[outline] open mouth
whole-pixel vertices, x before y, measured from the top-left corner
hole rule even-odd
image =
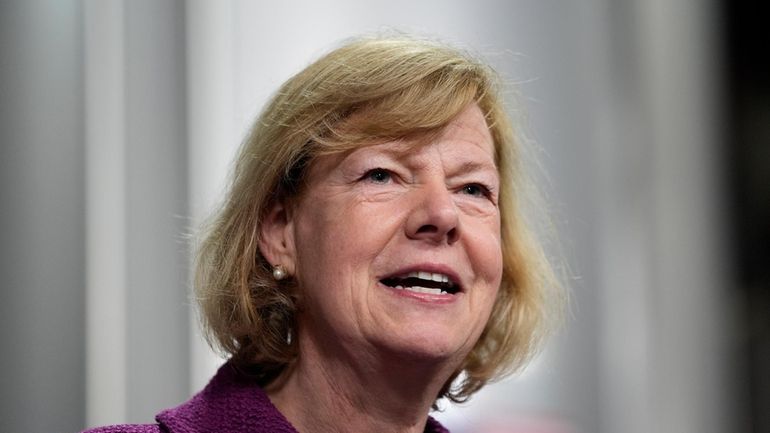
[[[385,285],[395,289],[408,290],[413,292],[440,295],[441,294],[449,294],[453,295],[461,291],[459,284],[452,280],[449,276],[444,274],[420,271],[414,271],[402,275],[384,278],[380,281]]]

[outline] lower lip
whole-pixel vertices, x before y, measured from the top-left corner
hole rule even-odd
[[[407,289],[397,289],[378,282],[379,286],[387,290],[394,295],[428,304],[449,304],[455,302],[462,293],[461,291],[455,294],[433,294],[414,292]]]

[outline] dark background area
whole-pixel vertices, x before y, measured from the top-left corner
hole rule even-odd
[[[731,224],[737,285],[741,295],[745,300],[746,310],[741,320],[745,330],[743,378],[750,393],[750,418],[754,432],[770,432],[770,60],[770,33],[768,8],[759,2],[724,1],[726,44],[726,116],[727,124],[725,141],[729,167]]]

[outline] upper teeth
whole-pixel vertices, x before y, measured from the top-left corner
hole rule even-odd
[[[450,278],[446,275],[438,273],[434,273],[421,271],[414,271],[416,272],[411,272],[406,275],[405,278],[411,278],[411,277],[443,283],[448,283]]]
[[[400,285],[395,286],[395,288],[398,289],[406,290],[414,292],[430,294],[446,294],[447,292],[443,290],[439,289],[429,288],[417,286],[409,286],[405,287]]]

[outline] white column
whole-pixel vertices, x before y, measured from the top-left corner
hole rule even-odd
[[[127,399],[126,272],[126,247],[125,122],[125,98],[124,9],[122,0],[84,0],[86,121],[86,200],[87,326],[86,387],[87,405],[86,424],[90,426],[123,422],[126,418]]]
[[[188,330],[190,297],[187,289],[188,257],[187,161],[185,119],[185,80],[184,5],[182,1],[126,0],[87,1],[85,5],[87,172],[87,306],[88,310],[87,389],[87,422],[88,426],[126,422],[151,423],[155,414],[188,398],[189,364]]]
[[[608,33],[612,49],[612,83],[605,96],[603,136],[598,137],[602,196],[603,318],[602,323],[602,431],[685,433],[730,431],[733,390],[727,382],[726,348],[730,307],[727,296],[727,262],[722,185],[723,177],[718,160],[720,132],[717,25],[714,7],[708,3],[693,1],[644,0],[610,7],[616,24]]]
[[[640,64],[645,78],[644,85],[654,153],[649,165],[655,200],[653,219],[656,229],[652,239],[654,249],[650,260],[655,270],[651,298],[655,316],[651,316],[650,331],[656,348],[651,365],[655,394],[652,406],[656,423],[650,431],[685,433],[717,433],[731,430],[728,425],[733,391],[727,381],[725,344],[730,327],[726,326],[730,308],[726,275],[729,259],[725,245],[723,195],[719,145],[721,127],[718,71],[720,64],[716,7],[704,2],[691,0],[679,1],[654,0],[637,2],[641,49]]]

